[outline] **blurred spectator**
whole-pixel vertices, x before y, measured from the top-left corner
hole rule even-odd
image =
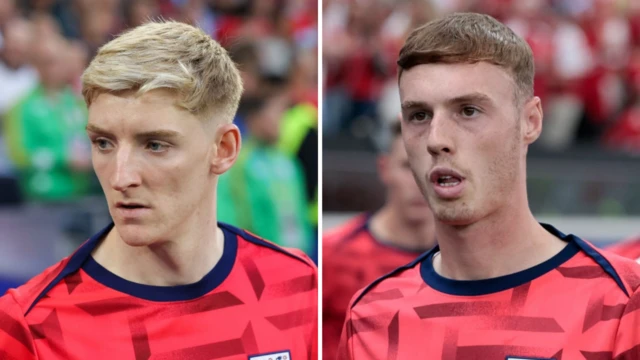
[[[306,187],[306,198],[308,205],[307,217],[314,230],[313,233],[317,235],[318,217],[318,200],[319,196],[318,181],[318,134],[317,109],[314,104],[302,102],[296,105],[287,111],[284,116],[282,122],[282,130],[279,139],[279,148],[284,152],[297,159],[300,163],[302,167],[304,175]],[[317,253],[309,254],[313,259],[317,259]]]
[[[8,109],[20,98],[33,88],[38,83],[38,76],[36,71],[30,64],[31,59],[30,54],[31,48],[35,38],[35,29],[29,21],[22,19],[16,18],[6,22],[3,33],[3,42],[2,49],[0,53],[0,115],[5,114]]]
[[[577,145],[597,146],[603,142],[610,144],[611,132],[633,139],[633,129],[628,125],[630,110],[635,107],[635,99],[627,90],[634,86],[632,78],[627,76],[636,66],[635,54],[640,45],[640,4],[636,1],[588,0],[404,0],[397,1],[375,0],[352,1],[339,0],[325,0],[324,5],[324,72],[325,106],[323,123],[326,136],[341,134],[353,137],[367,137],[379,142],[379,123],[392,120],[399,110],[399,99],[397,93],[395,61],[398,50],[397,44],[403,40],[408,31],[432,18],[454,11],[471,11],[487,13],[503,21],[531,45],[536,63],[535,93],[543,99],[545,122],[542,136],[535,146],[558,151]],[[630,145],[610,147],[622,151],[630,151]]]
[[[223,210],[217,215],[220,221],[227,222],[248,230],[283,246],[298,248],[310,255],[314,253],[315,244],[311,231],[306,203],[304,174],[297,161],[280,150],[277,145],[280,135],[281,122],[290,102],[288,93],[281,89],[272,89],[265,96],[245,100],[241,107],[249,135],[244,138],[240,155],[237,161],[229,171],[220,177],[218,207]]]
[[[34,50],[34,64],[38,71],[40,79],[40,84],[8,112],[5,121],[5,126],[10,158],[17,168],[23,194],[31,201],[67,201],[87,194],[90,184],[90,156],[89,147],[84,128],[86,123],[86,110],[82,99],[77,96],[68,85],[69,71],[67,60],[68,45],[60,37],[51,36],[40,39]]]

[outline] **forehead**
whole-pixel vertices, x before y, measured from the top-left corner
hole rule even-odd
[[[177,106],[177,97],[173,92],[166,90],[153,90],[140,95],[133,91],[128,91],[117,93],[101,93],[93,100],[89,108],[89,123],[95,123],[103,126],[107,126],[125,123],[129,125],[162,124],[166,125],[174,122],[178,126],[182,123],[189,123],[189,117],[194,117],[191,113]]]
[[[515,83],[511,75],[501,67],[485,62],[479,62],[472,64],[424,64],[415,66],[408,70],[404,70],[399,81],[400,96],[402,101],[426,101],[434,105],[454,98],[474,93],[480,93],[486,95],[494,104],[503,105],[507,102],[512,103],[514,98]]]

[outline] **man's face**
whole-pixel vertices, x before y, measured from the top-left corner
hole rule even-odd
[[[199,214],[208,203],[204,200],[213,194],[215,184],[210,166],[214,140],[211,129],[191,113],[175,106],[176,96],[168,90],[153,90],[139,97],[130,92],[120,95],[105,93],[98,95],[89,108],[88,134],[92,142],[92,159],[94,168],[107,199],[110,212],[120,237],[129,245],[140,246],[172,238],[189,226],[189,219]]]
[[[399,135],[393,142],[389,152],[379,158],[379,169],[381,178],[387,190],[388,201],[393,208],[398,212],[405,222],[417,225],[428,221],[432,221],[432,213],[414,178],[411,170],[407,153],[401,137]]]
[[[257,113],[252,121],[257,122],[253,128],[257,133],[255,135],[265,142],[273,144],[277,142],[280,136],[282,119],[286,112],[289,101],[288,95],[284,93],[269,97],[261,110]]]
[[[474,64],[435,64],[419,65],[403,72],[399,84],[403,111],[402,132],[412,171],[436,218],[445,223],[453,225],[468,225],[494,212],[514,194],[518,177],[524,175],[524,148],[520,128],[520,115],[514,103],[514,82],[506,71],[490,63],[481,62]]]

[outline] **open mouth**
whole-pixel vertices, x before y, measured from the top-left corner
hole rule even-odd
[[[450,175],[442,175],[437,178],[437,183],[439,186],[446,187],[453,187],[460,184],[461,183],[461,179],[457,177]]]

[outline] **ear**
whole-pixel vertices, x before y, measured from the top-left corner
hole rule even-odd
[[[524,104],[524,126],[522,126],[524,143],[528,145],[536,141],[539,137],[542,131],[543,111],[541,105],[541,101],[539,97],[536,96]]]
[[[215,140],[213,145],[214,147],[211,159],[211,171],[215,174],[220,175],[228,171],[235,162],[241,149],[241,136],[238,127],[234,124],[225,124],[218,127],[214,135]]]

